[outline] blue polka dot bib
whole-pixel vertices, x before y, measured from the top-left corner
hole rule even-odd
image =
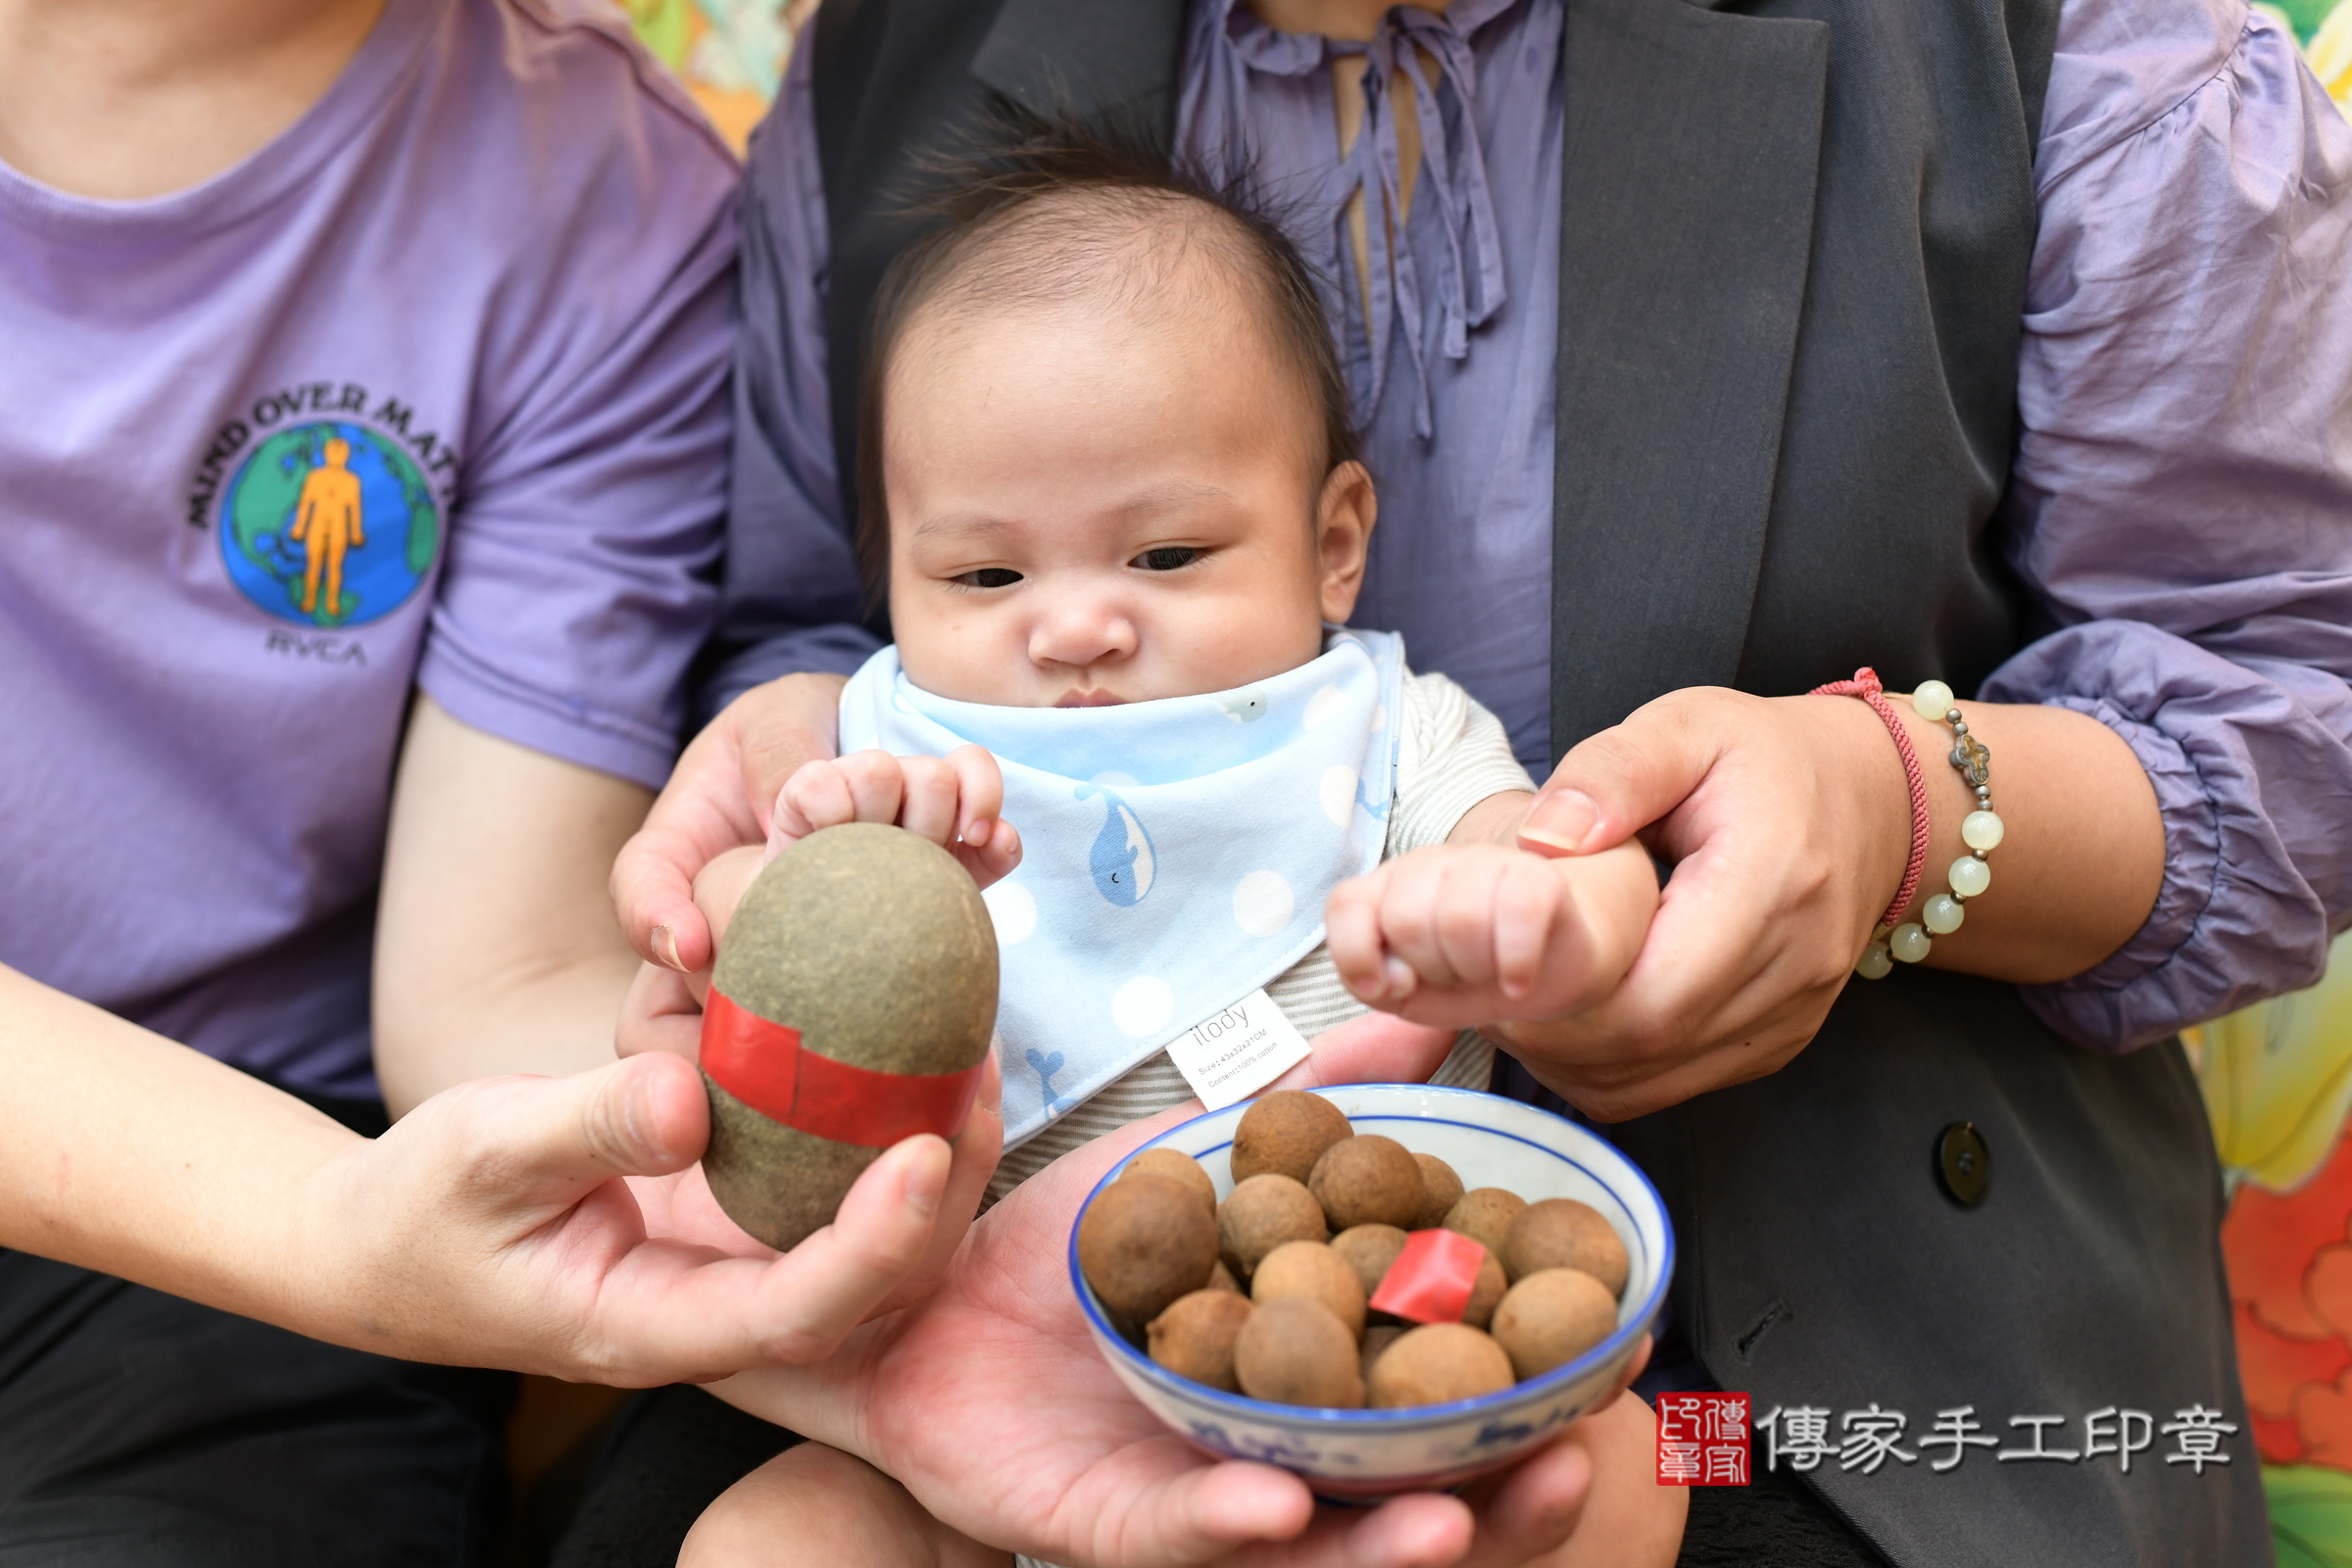
[[[998,707],[954,702],[919,690],[905,677],[894,647],[877,652],[847,685],[841,704],[841,750],[938,756],[974,742],[997,756],[1006,787],[1004,815],[1022,835],[1023,863],[987,893],[1003,962],[999,1025],[1007,1147],[1031,1137],[1198,1023],[1279,976],[1321,943],[1325,899],[1338,882],[1378,865],[1394,795],[1404,659],[1397,635],[1327,627],[1324,653],[1301,667],[1239,690],[1088,710]]]

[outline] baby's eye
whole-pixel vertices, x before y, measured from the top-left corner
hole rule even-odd
[[[1130,564],[1151,571],[1172,571],[1189,564],[1203,553],[1200,549],[1194,547],[1158,547],[1145,552]]]
[[[964,573],[952,579],[956,584],[973,588],[990,589],[1009,586],[1021,580],[1022,574],[1009,568],[988,567]]]

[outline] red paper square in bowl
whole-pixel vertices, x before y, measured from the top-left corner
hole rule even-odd
[[[1413,1232],[1370,1298],[1371,1307],[1416,1323],[1459,1322],[1463,1317],[1488,1251],[1484,1246],[1471,1237],[1442,1228]]]

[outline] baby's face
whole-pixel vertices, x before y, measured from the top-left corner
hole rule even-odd
[[[890,611],[903,667],[917,687],[956,700],[1002,706],[1096,706],[1229,690],[1296,667],[1320,654],[1322,621],[1343,621],[1352,610],[1373,510],[1370,482],[1356,464],[1319,474],[1320,419],[1296,376],[1279,364],[1240,301],[1205,297],[1198,308],[1173,307],[1155,323],[1107,323],[1101,310],[1033,310],[936,331],[918,316],[900,344],[886,390],[884,480],[891,518]]]

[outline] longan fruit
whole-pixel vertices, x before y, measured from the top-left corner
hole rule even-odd
[[[1189,1293],[1172,1303],[1148,1326],[1148,1352],[1153,1361],[1189,1380],[1230,1393],[1240,1393],[1234,1365],[1235,1342],[1252,1310],[1251,1302],[1235,1293],[1211,1288]]]
[[[1498,1257],[1503,1256],[1503,1242],[1511,1222],[1528,1204],[1516,1195],[1500,1188],[1480,1188],[1466,1193],[1446,1214],[1443,1228],[1471,1236]]]
[[[1239,1283],[1221,1256],[1212,1270],[1207,1289],[1237,1294],[1243,1294]]]
[[[1306,1296],[1281,1297],[1254,1307],[1242,1327],[1235,1346],[1235,1369],[1242,1391],[1252,1397],[1273,1402],[1342,1408],[1361,1408],[1365,1398],[1356,1343],[1344,1324],[1320,1302]]]
[[[1376,1289],[1406,1244],[1406,1232],[1395,1226],[1375,1223],[1355,1226],[1340,1232],[1329,1242],[1330,1250],[1347,1261],[1354,1270],[1368,1298]]]
[[[1354,1135],[1344,1113],[1322,1097],[1301,1091],[1274,1091],[1255,1101],[1237,1125],[1230,1157],[1231,1173],[1237,1185],[1262,1173],[1278,1173],[1304,1184],[1321,1155],[1334,1145]]]
[[[1617,1300],[1602,1282],[1577,1268],[1550,1268],[1529,1274],[1512,1286],[1494,1312],[1492,1327],[1494,1338],[1504,1349],[1520,1379],[1531,1379],[1578,1357],[1607,1338],[1617,1327]]]
[[[1508,1389],[1516,1381],[1509,1356],[1496,1342],[1481,1331],[1460,1323],[1437,1323],[1414,1328],[1396,1340],[1375,1362],[1370,1378],[1369,1400],[1374,1408],[1390,1408],[1449,1402]]]
[[[1373,1366],[1383,1352],[1406,1331],[1403,1327],[1392,1324],[1368,1328],[1363,1338],[1360,1359],[1360,1372],[1368,1384],[1372,1374]]]
[[[1286,1242],[1265,1255],[1252,1274],[1250,1297],[1258,1305],[1282,1297],[1304,1296],[1321,1301],[1348,1328],[1351,1340],[1361,1336],[1365,1322],[1366,1295],[1352,1266],[1328,1246],[1308,1241]]]
[[[1205,1286],[1218,1255],[1218,1227],[1193,1191],[1168,1177],[1145,1174],[1116,1181],[1096,1196],[1079,1225],[1078,1246],[1082,1273],[1106,1309],[1128,1326],[1151,1322],[1178,1298]]]
[[[1236,1187],[1216,1212],[1215,1230],[1226,1261],[1237,1278],[1246,1279],[1267,1253],[1286,1242],[1302,1240],[1320,1243],[1328,1240],[1329,1232],[1321,1206],[1301,1182],[1277,1172],[1251,1176]]]
[[[1366,1224],[1388,1224],[1401,1229],[1412,1224],[1419,1214],[1423,1194],[1419,1167],[1410,1152],[1393,1140],[1376,1134],[1355,1136],[1331,1146],[1317,1160],[1306,1183],[1336,1231]]]
[[[1416,1152],[1413,1157],[1420,1169],[1423,1191],[1423,1201],[1416,1218],[1406,1229],[1414,1230],[1442,1228],[1450,1209],[1464,1195],[1465,1189],[1459,1176],[1445,1160],[1427,1153]]]
[[[1122,1173],[1122,1181],[1145,1173],[1165,1176],[1195,1190],[1213,1213],[1218,1201],[1213,1181],[1196,1159],[1170,1149],[1153,1147],[1137,1154]]]
[[[1604,1217],[1589,1205],[1570,1199],[1547,1199],[1526,1206],[1511,1219],[1500,1251],[1507,1274],[1515,1282],[1547,1268],[1578,1268],[1597,1279],[1614,1297],[1623,1292],[1631,1268],[1624,1243]]]
[[[1507,1292],[1509,1285],[1505,1269],[1493,1252],[1485,1254],[1461,1321],[1475,1328],[1488,1329],[1492,1318]]]

